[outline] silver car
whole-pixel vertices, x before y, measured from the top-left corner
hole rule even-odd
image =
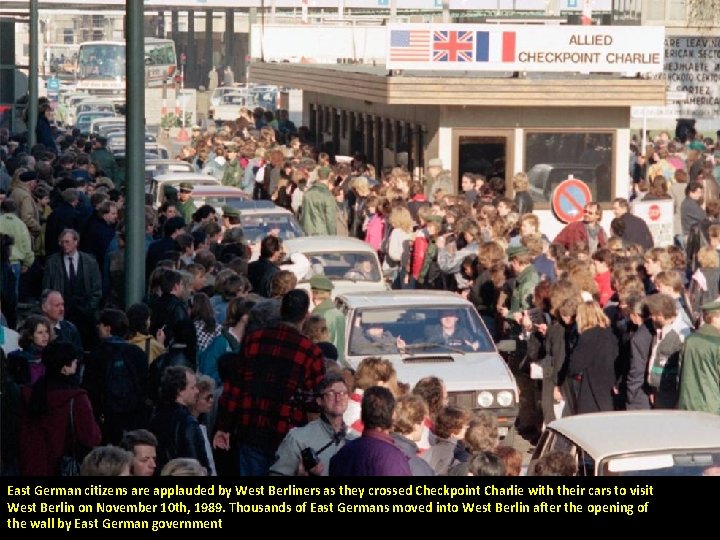
[[[515,378],[499,353],[483,322],[472,304],[458,295],[445,291],[405,290],[401,291],[366,293],[348,293],[336,298],[336,305],[346,315],[345,361],[353,370],[367,356],[380,356],[392,360],[397,372],[398,380],[413,385],[426,376],[436,376],[444,380],[451,404],[474,410],[487,410],[497,414],[502,436],[513,425],[518,414],[518,390]]]
[[[703,412],[672,410],[646,410],[642,411],[623,411],[577,415],[558,419],[550,423],[537,445],[528,470],[528,475],[534,475],[534,462],[553,451],[568,453],[578,461],[578,476],[683,476],[720,475],[720,416]]]

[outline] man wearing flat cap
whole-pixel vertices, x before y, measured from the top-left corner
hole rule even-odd
[[[195,213],[196,209],[195,203],[191,196],[193,189],[193,185],[188,182],[183,182],[179,184],[178,202],[177,207],[179,213],[184,219],[186,224],[190,224],[192,221],[192,215]]]
[[[223,225],[225,229],[232,228],[240,224],[240,212],[235,208],[228,205],[222,206],[222,211]]]
[[[443,163],[441,159],[437,158],[433,158],[428,161],[424,182],[427,198],[433,202],[435,192],[440,188],[445,194],[450,194],[455,192],[450,171],[443,168]]]
[[[678,409],[686,410],[702,411],[720,415],[720,297],[714,301],[701,306],[704,324],[693,334],[686,339],[680,360],[681,365]]]
[[[33,244],[39,236],[41,232],[40,218],[39,209],[32,193],[38,184],[38,177],[35,171],[26,170],[18,174],[16,171],[16,176],[12,183],[12,190],[9,196],[17,203],[17,214],[27,227],[33,239]]]
[[[526,247],[522,246],[517,246],[509,247],[506,251],[509,263],[516,277],[514,288],[512,292],[510,309],[503,307],[499,309],[502,316],[509,320],[520,324],[525,310],[532,308],[534,306],[533,299],[535,286],[540,282],[539,277],[532,264],[532,257]]]
[[[341,312],[336,308],[332,298],[332,291],[334,288],[332,281],[324,275],[314,275],[310,281],[312,303],[314,307],[311,314],[320,316],[324,318],[327,324],[331,343],[335,346],[341,360],[343,356],[345,328],[345,318]]]

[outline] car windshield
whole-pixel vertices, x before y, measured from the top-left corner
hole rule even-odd
[[[618,457],[606,458],[600,462],[601,475],[620,476],[720,476],[720,448],[705,450],[682,450],[657,453],[631,454]]]
[[[332,280],[339,280],[343,279],[355,281],[365,281],[376,282],[381,280],[381,273],[377,259],[371,253],[365,252],[341,251],[329,253],[304,253],[310,262],[311,267],[305,280],[309,280],[313,275],[324,275]]]
[[[266,236],[272,234],[284,240],[290,239],[303,236],[303,231],[294,216],[290,214],[254,214],[241,216],[240,223],[246,240],[252,243],[259,242]]]
[[[408,307],[381,309],[357,309],[353,317],[349,349],[351,355],[403,354],[412,355],[484,352],[491,352],[495,350],[492,340],[475,310],[469,307],[455,306],[451,308],[440,306],[415,306]]]

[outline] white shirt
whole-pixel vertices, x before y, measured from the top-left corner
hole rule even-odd
[[[78,273],[79,267],[79,253],[77,250],[73,255],[69,255],[63,254],[63,260],[66,274],[69,278],[70,274],[70,268],[69,261],[72,257],[75,274],[76,278]]]

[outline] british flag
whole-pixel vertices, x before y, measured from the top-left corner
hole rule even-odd
[[[474,38],[474,33],[471,31],[435,31],[433,34],[433,62],[473,62]]]

